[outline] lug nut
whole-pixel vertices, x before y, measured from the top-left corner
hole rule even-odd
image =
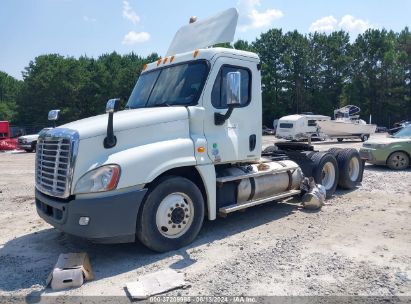
[[[178,225],[178,228],[181,228],[181,225]]]
[[[186,222],[184,221],[181,223],[186,224]]]
[[[184,216],[187,218],[190,216],[188,215]]]
[[[168,217],[171,217],[171,214],[168,214]]]
[[[169,221],[168,224],[172,224],[172,221]]]
[[[172,228],[176,228],[176,225],[172,225]]]
[[[174,208],[172,207],[170,208],[171,212]]]
[[[185,208],[186,213],[188,210],[188,208]]]
[[[177,207],[179,207],[179,204],[174,205]]]

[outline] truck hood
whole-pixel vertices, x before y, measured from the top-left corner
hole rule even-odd
[[[114,113],[113,123],[114,129],[114,133],[121,131],[168,122],[188,119],[188,112],[186,108],[182,106],[180,107],[167,107],[145,108],[125,110]],[[99,115],[76,121],[58,127],[67,128],[77,131],[81,139],[104,135],[107,131],[108,114]]]
[[[30,141],[37,140],[37,139],[39,136],[39,134],[31,134],[33,135],[28,135],[20,136],[19,139],[24,139]]]
[[[411,138],[401,138],[385,137],[387,138],[382,138],[369,140],[365,143],[373,145],[374,144],[389,144],[407,142],[411,142]]]

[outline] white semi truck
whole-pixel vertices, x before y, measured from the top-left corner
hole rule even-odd
[[[362,179],[363,165],[356,151],[351,149],[317,153],[310,145],[287,143],[270,147],[262,152],[261,131],[262,122],[261,67],[259,57],[254,53],[231,49],[207,47],[216,43],[232,40],[238,15],[234,8],[215,17],[184,26],[176,35],[166,57],[145,66],[133,90],[124,110],[118,111],[118,99],[109,100],[106,109],[109,115],[101,115],[80,120],[44,132],[39,136],[36,155],[36,205],[39,216],[61,231],[95,241],[108,243],[133,241],[137,238],[147,247],[160,252],[171,250],[184,246],[194,240],[201,228],[204,218],[213,221],[216,217],[264,203],[301,195],[301,182],[304,176],[313,176],[316,182],[325,185],[328,197],[333,194],[338,184],[344,188],[354,188]]]

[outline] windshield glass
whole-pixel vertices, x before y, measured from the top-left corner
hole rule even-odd
[[[393,137],[397,138],[404,137],[411,137],[411,126],[406,126],[408,127],[405,127],[393,135]]]
[[[191,105],[197,103],[206,78],[208,69],[205,61],[198,61],[181,64],[144,73],[140,76],[127,103],[126,108],[136,108],[162,106],[185,105]]]

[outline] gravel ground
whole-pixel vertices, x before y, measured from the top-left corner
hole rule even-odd
[[[184,272],[192,287],[182,290],[176,290],[166,294],[184,296],[213,295],[218,296],[309,295],[411,296],[411,169],[397,173],[384,167],[367,165],[362,185],[353,191],[338,191],[319,212],[306,212],[291,202],[271,203],[259,206],[212,221],[206,221],[196,241],[183,249],[163,254],[153,253],[139,244],[99,245],[69,236],[56,230],[37,217],[33,200],[34,184],[34,153],[1,153],[0,158],[0,295],[26,296],[83,295],[125,295],[124,287],[126,282],[134,281],[141,275],[170,267]],[[61,292],[53,292],[45,286],[45,281],[60,253],[83,251],[89,253],[95,279],[79,288]],[[333,146],[358,148],[362,145],[358,141],[342,142],[316,142],[316,149],[324,150]],[[272,137],[266,136],[262,145],[266,146],[276,140]]]

